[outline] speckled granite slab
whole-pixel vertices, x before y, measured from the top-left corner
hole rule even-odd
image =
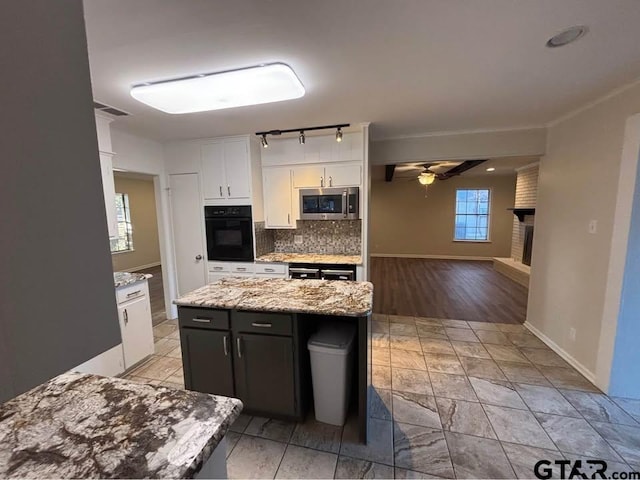
[[[326,254],[317,254],[287,253],[273,252],[256,258],[255,262],[276,263],[306,263],[329,264],[339,264],[358,265],[362,263],[362,257],[358,255]]]
[[[140,273],[120,272],[114,272],[114,282],[115,288],[117,288],[135,283],[141,281],[146,280],[153,277],[153,275],[148,273],[144,274]]]
[[[313,314],[361,317],[371,313],[373,301],[373,285],[368,282],[259,278],[225,277],[220,280],[189,293],[173,302],[180,306],[199,306],[215,308],[278,312],[309,313]]]
[[[242,402],[237,399],[135,383],[127,380],[76,373],[65,373],[0,406],[0,478],[189,478],[199,471],[242,410]]]

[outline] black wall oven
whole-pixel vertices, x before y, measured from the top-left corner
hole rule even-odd
[[[254,260],[253,241],[253,226],[250,206],[204,206],[206,231],[207,251],[208,260],[231,261],[245,261],[250,262]]]

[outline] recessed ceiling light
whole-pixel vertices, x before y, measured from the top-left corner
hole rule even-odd
[[[546,46],[550,48],[555,48],[564,46],[577,40],[583,36],[588,32],[588,28],[585,26],[574,26],[569,28],[568,28],[552,37],[546,42]]]
[[[290,67],[282,63],[273,63],[258,66],[173,80],[138,85],[131,88],[131,96],[137,100],[159,110],[172,114],[178,114],[198,112],[269,103],[304,97],[305,90],[301,82]]]
[[[487,172],[491,172],[495,171],[495,168],[494,167],[490,167],[486,169]]]

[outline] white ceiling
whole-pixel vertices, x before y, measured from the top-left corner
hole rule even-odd
[[[597,97],[640,76],[640,2],[636,0],[283,0],[84,0],[90,60],[95,99],[132,113],[131,117],[116,120],[113,126],[159,140],[213,136],[332,123],[372,121],[376,139],[432,132],[521,127],[544,124]],[[292,101],[195,114],[175,115],[163,114],[133,100],[128,93],[132,84],[277,61],[290,64],[308,90],[305,97]],[[545,40],[562,29],[575,24],[586,24],[591,31],[576,43],[559,49],[545,49]]]

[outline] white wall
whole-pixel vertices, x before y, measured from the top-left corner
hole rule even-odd
[[[624,262],[619,262],[620,249],[611,247],[615,218],[625,221],[619,210],[631,207],[618,199],[619,181],[623,164],[621,160],[626,120],[631,115],[640,111],[640,83],[612,94],[604,99],[551,126],[548,131],[547,154],[541,159],[528,315],[527,322],[559,347],[578,368],[601,388],[607,389],[613,345],[606,346],[607,336],[615,334],[615,322],[620,294],[611,287],[621,282]],[[598,220],[597,234],[588,234],[589,220]],[[575,342],[569,339],[571,327],[576,329]],[[628,232],[629,223],[616,226]]]
[[[176,318],[178,309],[171,303],[176,294],[175,271],[170,232],[169,201],[167,193],[168,184],[165,173],[164,150],[162,143],[141,137],[114,128],[112,123],[111,135],[112,143],[115,154],[113,161],[114,168],[145,174],[154,175],[154,186],[155,190],[161,263],[163,270],[163,285],[166,309],[168,318]]]

